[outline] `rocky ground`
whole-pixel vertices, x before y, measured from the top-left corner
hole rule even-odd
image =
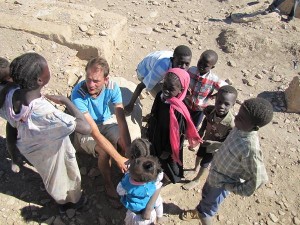
[[[149,52],[157,50],[171,50],[181,44],[189,45],[193,52],[192,65],[196,65],[199,56],[205,49],[213,49],[219,54],[219,60],[214,70],[223,80],[228,79],[239,91],[239,100],[260,96],[266,98],[273,104],[275,113],[272,123],[260,131],[261,145],[270,181],[250,197],[229,196],[222,206],[219,213],[214,220],[215,224],[268,224],[300,224],[300,165],[299,149],[300,135],[300,114],[286,112],[287,108],[283,93],[293,78],[300,75],[298,64],[300,60],[300,20],[296,19],[289,23],[280,20],[277,15],[261,17],[247,23],[234,23],[230,16],[249,10],[252,3],[246,0],[234,1],[215,1],[193,0],[188,1],[172,0],[109,1],[103,0],[64,0],[73,4],[84,4],[125,16],[128,21],[128,37],[116,51],[111,64],[111,75],[120,76],[137,83],[135,72],[136,65]],[[10,160],[5,149],[4,121],[1,120],[0,155],[0,224],[63,224],[54,202],[45,191],[40,177],[30,165],[26,164],[17,175],[10,171]],[[70,93],[71,88],[68,84],[68,75],[76,70],[77,74],[84,75],[85,60],[77,58],[75,50],[26,32],[0,28],[0,37],[1,55],[11,60],[22,53],[33,50],[45,56],[49,63],[52,74],[51,82],[44,91],[53,93],[64,94]],[[78,160],[82,175],[82,186],[89,199],[89,204],[83,212],[69,211],[66,224],[123,224],[125,209],[116,210],[111,207],[105,197],[102,180],[96,168],[97,164],[95,158],[78,153]],[[180,220],[177,215],[181,210],[195,207],[200,199],[204,178],[198,187],[190,191],[183,191],[180,184],[166,186],[161,193],[165,202],[166,224],[199,224],[195,221],[188,223]],[[145,93],[141,102],[143,116],[150,111],[153,98]],[[185,149],[185,166],[188,170],[194,165],[195,153]],[[5,10],[9,11],[22,6],[21,1],[4,1],[8,6]],[[114,175],[116,182],[122,175],[116,170]],[[238,111],[239,105],[237,104],[234,111]],[[267,6],[268,2],[259,2]],[[38,4],[31,6],[38,8]]]

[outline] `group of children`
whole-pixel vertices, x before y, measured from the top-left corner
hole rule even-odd
[[[189,68],[192,52],[187,46],[181,45],[176,48],[173,55],[166,51],[149,54],[139,65],[137,71],[141,82],[125,110],[130,113],[139,94],[146,87],[149,92],[156,86],[160,86],[157,91],[148,122],[147,139],[137,139],[132,142],[130,150],[125,154],[129,160],[129,169],[116,188],[121,198],[121,202],[127,210],[125,224],[150,224],[161,221],[163,217],[163,205],[160,193],[163,184],[168,182],[177,183],[184,177],[183,152],[183,144],[186,139],[191,149],[200,144],[196,157],[194,171],[198,173],[191,182],[183,185],[183,189],[189,190],[195,187],[211,163],[209,174],[202,192],[202,198],[196,209],[184,211],[181,215],[182,220],[199,219],[204,224],[212,224],[212,218],[229,192],[248,196],[268,180],[262,158],[257,131],[271,121],[273,115],[272,106],[268,101],[258,98],[246,100],[241,106],[238,113],[235,117],[232,110],[237,98],[237,90],[220,79],[212,71],[218,59],[217,53],[209,49],[201,55],[196,67]],[[41,96],[41,89],[49,82],[50,74],[46,60],[36,53],[27,53],[13,60],[8,70],[1,61],[1,96],[0,100],[1,116],[8,121],[7,145],[12,158],[12,168],[17,171],[14,152],[18,149],[37,170],[41,176],[48,192],[57,202],[62,213],[71,207],[77,209],[87,202],[81,191],[81,179],[75,155],[75,150],[70,141],[69,136],[73,131],[88,135],[92,130],[83,116],[67,97],[61,96]],[[65,105],[71,115],[66,114],[56,109],[48,100]],[[207,106],[207,101],[217,90],[215,105]],[[199,131],[197,129],[201,123]]]

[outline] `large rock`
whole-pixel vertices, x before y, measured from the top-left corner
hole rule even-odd
[[[68,47],[77,51],[77,56],[81,59],[87,60],[96,56],[104,56],[110,64],[117,48],[121,48],[123,42],[127,37],[127,19],[123,16],[83,5],[63,2],[55,0],[32,0],[30,1],[23,1],[17,6],[12,2],[0,1],[0,8],[2,9],[0,13],[0,27],[27,32]],[[86,27],[86,31],[81,28]]]
[[[140,129],[142,121],[142,106],[139,99],[136,100],[135,106],[132,113],[128,116],[126,118],[132,141],[136,138],[141,137],[141,129]],[[124,106],[128,104],[134,91],[136,87],[136,84],[130,81],[129,81],[122,77],[112,77],[111,79],[115,81],[120,87],[122,94],[123,102]]]
[[[299,76],[297,76],[293,78],[293,79],[289,85],[289,86],[285,91],[285,97],[287,105],[287,112],[300,113],[300,85]]]

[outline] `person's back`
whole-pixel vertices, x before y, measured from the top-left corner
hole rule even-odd
[[[253,194],[255,190],[262,186],[268,179],[259,143],[258,130],[269,123],[273,117],[273,108],[271,103],[264,99],[260,98],[252,98],[243,102],[235,119],[235,127],[230,133],[214,157],[209,174],[202,191],[202,198],[195,210],[188,210],[183,212],[181,216],[183,220],[200,219],[203,225],[208,225],[212,224],[212,218],[218,211],[220,205],[228,195],[229,191],[242,196],[249,196]]]

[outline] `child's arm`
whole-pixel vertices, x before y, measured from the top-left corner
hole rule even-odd
[[[262,158],[261,152],[259,150],[257,155],[251,155],[242,159],[240,164],[241,164],[245,172],[244,176],[249,176],[250,173],[250,178],[244,181],[246,182],[230,183],[225,184],[225,189],[239,195],[244,196],[249,196],[253,194],[255,190],[262,186],[264,184],[268,181],[268,177],[266,171]]]
[[[91,133],[91,127],[87,121],[84,116],[76,107],[67,97],[59,95],[45,95],[45,97],[54,102],[58,104],[62,104],[65,105],[68,110],[70,114],[76,118],[76,126],[75,131],[82,134],[86,135]]]
[[[129,114],[133,111],[134,105],[137,99],[141,93],[144,88],[146,87],[144,83],[142,82],[139,84],[138,84],[133,94],[129,103],[124,108],[125,114]]]
[[[155,191],[155,192],[151,197],[142,213],[142,218],[145,220],[149,220],[151,215],[151,213],[156,202],[159,195],[161,191],[161,188],[160,188]]]

